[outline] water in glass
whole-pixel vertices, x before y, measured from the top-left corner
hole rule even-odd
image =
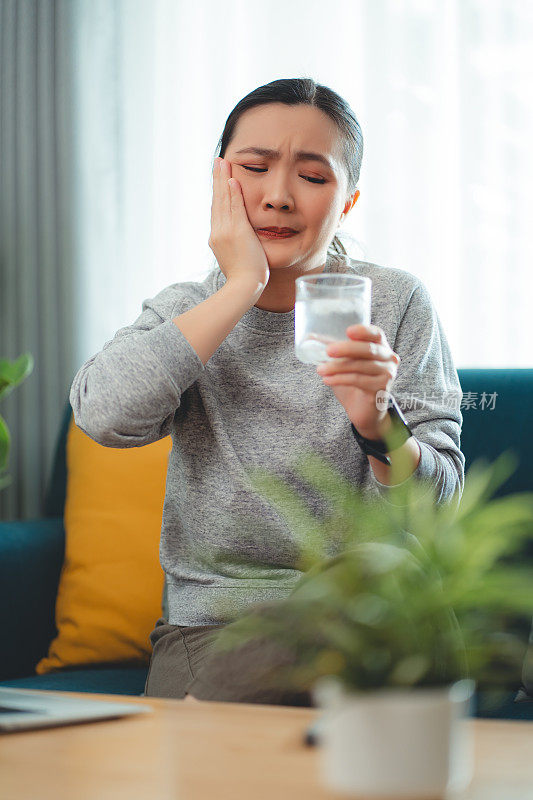
[[[370,324],[370,280],[364,279],[366,285],[360,286],[344,287],[339,291],[339,287],[332,288],[333,281],[327,288],[322,281],[310,289],[306,288],[306,294],[302,291],[297,295],[295,305],[295,355],[303,363],[317,365],[332,358],[325,350],[331,342],[346,339],[346,329],[353,324]]]

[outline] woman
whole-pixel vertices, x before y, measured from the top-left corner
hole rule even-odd
[[[151,696],[309,705],[309,696],[266,689],[267,679],[286,657],[269,646],[213,656],[209,649],[217,630],[254,604],[286,597],[302,573],[296,569],[297,549],[285,520],[253,490],[245,471],[256,466],[275,472],[294,487],[316,515],[326,512],[324,501],[293,475],[291,465],[298,452],[310,448],[327,458],[343,476],[372,496],[386,496],[390,469],[382,438],[399,417],[375,402],[378,390],[417,397],[394,446],[410,456],[402,480],[425,481],[439,503],[461,498],[464,458],[460,450],[460,384],[443,331],[425,286],[412,273],[349,259],[335,233],[357,200],[363,141],[358,121],[346,102],[330,89],[306,78],[273,81],[244,97],[228,116],[215,160],[210,244],[218,263],[204,281],[173,284],[142,304],[142,313],[132,325],[122,329],[76,374],[70,396],[76,424],[97,442],[110,447],[138,447],[172,435],[159,555],[165,573],[168,608],[149,637],[154,647],[144,694]],[[372,325],[348,327],[346,338],[328,348],[336,360],[316,369],[297,361],[294,352],[295,278],[323,272],[346,272],[369,276],[372,281]],[[289,238],[271,238],[260,229],[288,227],[295,231]]]

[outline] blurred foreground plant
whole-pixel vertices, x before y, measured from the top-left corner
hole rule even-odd
[[[369,499],[322,458],[309,451],[296,462],[295,471],[330,502],[333,512],[322,521],[314,517],[295,491],[275,475],[261,469],[248,472],[254,488],[283,514],[300,549],[299,569],[304,573],[287,598],[259,605],[221,630],[213,646],[220,651],[234,650],[251,641],[272,639],[292,656],[293,664],[279,668],[271,683],[308,691],[322,675],[336,675],[347,690],[366,691],[389,687],[444,686],[462,678],[472,678],[490,690],[511,680],[518,684],[526,646],[522,632],[533,615],[533,586],[531,566],[507,561],[533,533],[533,493],[521,493],[493,499],[494,492],[515,471],[517,459],[510,453],[504,453],[492,464],[479,460],[468,470],[461,501],[437,504],[431,487],[413,479],[389,488],[387,498]],[[392,477],[402,465],[393,459]]]
[[[21,355],[18,359],[12,361],[5,359],[0,359],[0,399],[6,396],[32,372],[34,364],[33,356],[29,353]],[[8,465],[11,440],[9,430],[3,417],[0,414],[0,486],[0,490],[10,485],[12,481],[10,475],[2,475],[1,473],[5,471]]]

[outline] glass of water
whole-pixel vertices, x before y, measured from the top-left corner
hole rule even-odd
[[[357,324],[370,324],[371,294],[371,280],[367,277],[335,273],[302,276],[296,279],[295,318],[295,355],[302,363],[319,365],[323,361],[334,360],[326,352],[327,345],[346,338],[346,327]]]

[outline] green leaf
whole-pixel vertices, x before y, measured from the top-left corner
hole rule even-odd
[[[528,616],[533,616],[533,583],[530,567],[499,567],[481,576],[476,582],[465,587],[452,598],[454,607],[459,612],[463,609],[469,610],[473,608],[505,612],[514,612]]]
[[[6,469],[8,464],[10,445],[10,432],[4,419],[0,414],[0,472]],[[0,483],[0,488],[4,488],[3,487]]]
[[[418,653],[406,657],[400,660],[395,666],[390,677],[391,684],[396,684],[400,686],[410,686],[420,682],[429,670],[431,665],[430,659],[424,654]]]
[[[0,359],[0,398],[7,395],[18,385],[33,371],[34,363],[33,356],[29,353],[25,353],[15,360]]]
[[[482,503],[492,496],[497,489],[511,476],[516,469],[518,462],[516,455],[511,451],[504,451],[490,466],[485,459],[479,459],[473,463],[466,474],[463,494],[458,513],[458,519],[463,520]]]
[[[22,355],[14,361],[4,359],[0,359],[0,398],[5,397],[32,372],[34,364],[33,356],[29,353]],[[9,452],[11,443],[9,430],[4,419],[0,415],[0,472],[4,471],[7,466],[9,458]],[[12,484],[12,480],[10,476],[4,476],[0,478],[0,490]]]

